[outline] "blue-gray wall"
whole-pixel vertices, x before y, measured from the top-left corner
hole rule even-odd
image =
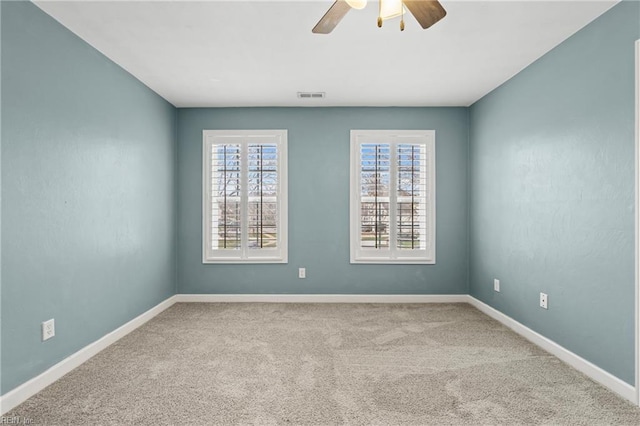
[[[29,2],[2,2],[2,8],[2,202],[2,393],[8,391],[174,294],[175,290],[175,148],[176,112],[172,106]],[[40,322],[51,318],[56,319],[56,337],[46,342],[40,342]]]
[[[468,108],[212,108],[208,109],[180,109],[178,113],[178,259],[179,293],[198,293],[397,294],[442,294],[467,293],[467,212]],[[437,265],[353,265],[349,264],[349,179],[350,129],[432,129],[436,130],[437,216]],[[202,264],[202,173],[202,129],[288,129],[289,191],[289,264],[237,265]],[[297,279],[297,267],[307,267],[307,279]]]
[[[633,1],[619,4],[496,90],[472,106],[470,114],[470,248],[470,293],[476,297],[629,383],[634,385],[634,41],[640,37],[640,3]],[[549,293],[549,311],[538,308],[539,292]],[[493,278],[501,278],[501,293],[492,292]]]

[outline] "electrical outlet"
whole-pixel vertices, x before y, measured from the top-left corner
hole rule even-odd
[[[548,295],[545,293],[540,292],[540,307],[546,309],[548,309]]]
[[[42,322],[42,341],[45,341],[55,336],[55,324],[54,319],[50,319],[50,320]]]
[[[306,268],[299,268],[299,272],[298,275],[300,279],[302,279],[306,278]]]
[[[500,292],[500,281],[498,279],[494,279],[494,291],[499,292]]]

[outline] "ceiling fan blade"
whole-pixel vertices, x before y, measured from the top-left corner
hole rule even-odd
[[[404,4],[414,16],[424,30],[428,28],[440,20],[446,15],[446,11],[438,1],[434,0],[405,0]]]
[[[346,1],[342,0],[336,0],[335,2],[329,9],[312,30],[313,33],[320,34],[326,34],[330,33],[347,13],[351,8],[351,7]]]

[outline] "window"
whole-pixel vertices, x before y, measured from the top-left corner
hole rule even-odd
[[[408,131],[351,130],[351,200],[350,204],[351,248],[351,263],[414,263],[435,264],[435,132],[426,130]]]
[[[287,130],[203,130],[203,263],[287,263]]]

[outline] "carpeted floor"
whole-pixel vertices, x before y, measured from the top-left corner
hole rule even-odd
[[[382,425],[405,424],[585,424],[640,424],[640,410],[467,304],[192,304],[175,305],[4,416],[20,416],[38,424],[102,425],[107,424],[168,425],[184,424],[205,425],[228,424],[367,424]]]

